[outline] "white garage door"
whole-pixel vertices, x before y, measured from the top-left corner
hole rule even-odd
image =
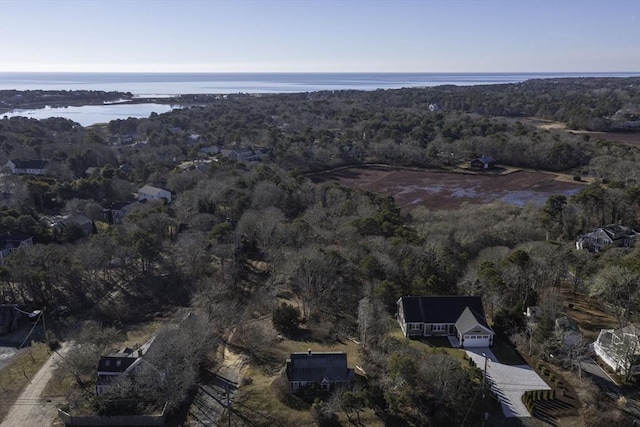
[[[464,347],[490,347],[490,335],[464,335]]]

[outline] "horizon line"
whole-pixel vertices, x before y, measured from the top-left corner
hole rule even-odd
[[[48,71],[26,70],[0,70],[0,74],[18,73],[41,74],[640,74],[640,70],[632,71],[628,70],[616,71],[512,71],[143,71],[139,70],[133,71],[97,71],[93,70],[77,71],[68,71],[58,70]]]

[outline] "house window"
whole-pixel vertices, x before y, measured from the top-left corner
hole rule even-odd
[[[441,324],[436,324],[438,325],[431,325],[431,330],[434,331],[445,331],[445,325]]]
[[[411,330],[417,330],[421,329],[421,325],[419,324],[411,324],[410,327]]]

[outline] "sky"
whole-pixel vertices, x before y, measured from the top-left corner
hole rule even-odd
[[[0,0],[0,71],[133,72],[640,72],[640,0],[393,0],[226,0]]]

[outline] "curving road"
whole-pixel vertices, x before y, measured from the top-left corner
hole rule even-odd
[[[53,354],[44,364],[40,369],[31,379],[29,383],[13,405],[7,416],[0,425],[0,427],[50,426],[56,414],[56,408],[54,403],[41,399],[41,395],[52,376],[57,364],[57,360],[69,350],[70,346],[65,342],[59,351]]]

